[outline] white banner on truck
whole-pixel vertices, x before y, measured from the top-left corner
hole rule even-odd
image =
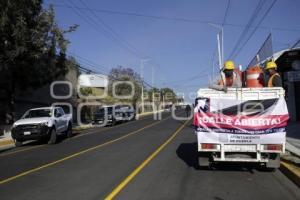
[[[202,143],[213,143],[236,144],[277,144],[281,144],[285,142],[286,127],[288,119],[288,112],[286,103],[283,97],[278,98],[261,100],[235,100],[223,99],[197,98],[197,104],[194,111],[194,121],[193,123],[195,127],[198,139]]]

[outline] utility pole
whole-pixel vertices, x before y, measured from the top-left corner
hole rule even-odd
[[[219,68],[221,72],[223,66],[222,65],[222,53],[223,55],[222,51],[221,53],[222,49],[220,41],[220,33],[224,32],[223,31],[223,28],[221,32],[217,34],[218,49],[219,64]],[[224,77],[221,75],[221,80],[222,78],[223,83],[225,83]]]
[[[215,28],[219,29],[219,33],[217,35],[218,50],[219,64],[219,68],[221,71],[224,63],[224,30],[223,26],[221,26],[217,24],[211,23],[209,23],[207,24]],[[222,75],[221,78],[223,81],[224,82]]]
[[[165,107],[165,99],[164,95],[166,94],[162,93],[162,108],[164,111]]]
[[[153,89],[152,96],[152,102],[153,112],[155,107],[154,98],[154,68],[152,65],[152,85]]]
[[[144,68],[143,64],[143,60],[141,60],[141,67],[140,65],[141,69],[141,75],[142,85],[141,96],[141,100],[142,108],[141,112],[144,113],[144,91],[143,76],[143,68]]]
[[[144,113],[144,79],[143,74],[144,66],[144,62],[148,61],[150,59],[142,59],[140,60],[141,74],[142,86],[141,95],[142,113]]]
[[[222,69],[222,53],[221,50],[222,52],[221,48],[220,37],[220,33],[217,34],[218,49],[219,64],[220,70]]]
[[[221,26],[217,24],[211,23],[209,23],[207,24],[215,28],[219,29],[219,33],[217,34],[218,48],[219,58],[219,62],[220,66],[223,66],[224,60],[224,30],[223,26]]]
[[[221,42],[222,50],[222,63],[221,63],[223,67],[224,63],[224,29],[222,25],[221,34],[221,38],[222,42],[221,40],[222,44]]]

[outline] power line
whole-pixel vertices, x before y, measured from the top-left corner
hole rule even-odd
[[[72,1],[66,1],[72,4],[71,9],[86,22],[90,25],[97,31],[101,34],[105,36],[108,39],[114,42],[122,48],[127,50],[128,52],[137,57],[138,57],[140,60],[142,56],[140,54],[129,48],[118,40],[118,39],[109,32],[103,28],[100,24],[91,17],[89,15],[85,15],[81,13],[77,12],[77,10],[73,8],[77,7],[77,5]],[[102,29],[100,28],[101,26],[102,28]],[[69,3],[68,5],[70,5]]]
[[[198,74],[191,77],[186,78],[181,80],[166,82],[167,84],[174,83],[183,82],[190,81],[200,78],[207,76],[209,74],[202,74],[208,70],[206,69],[205,69],[203,70],[199,73]]]
[[[292,49],[296,47],[300,44],[300,38],[293,44],[294,45],[289,48]]]
[[[69,54],[77,58],[78,59],[82,60],[88,63],[89,64],[99,67],[106,70],[110,70],[110,68],[104,66],[99,64],[97,64],[94,62],[83,57],[78,55],[79,54],[76,54],[73,52],[68,51]]]
[[[231,1],[229,0],[227,0],[227,4],[224,15],[223,21],[221,25],[222,29],[221,30],[221,53],[222,51],[221,56],[221,63],[219,63],[219,65],[223,64],[224,60],[224,24],[225,24],[229,9]],[[213,75],[214,73],[214,68],[212,69],[213,71]]]
[[[102,34],[104,33],[102,33],[102,29],[101,31],[97,28],[100,28],[96,25],[92,23],[83,15],[71,6],[65,4],[66,7],[67,5],[67,7],[72,9],[72,11],[82,19],[88,24],[94,28],[94,29]],[[104,34],[106,37],[107,35]]]
[[[135,56],[139,58],[141,58],[139,54],[136,52],[128,48],[128,47],[121,43],[114,37],[104,29],[102,28],[101,30],[100,26],[101,27],[94,19],[87,15],[84,15],[76,10],[77,9],[73,9],[76,7],[76,3],[75,5],[74,2],[70,1],[64,1],[70,3],[74,6],[69,6],[70,4],[66,5],[69,7],[73,10],[73,12],[81,18],[88,24],[93,27],[96,31],[103,35],[108,39],[114,42],[120,46],[120,47],[125,49],[130,53]]]
[[[213,21],[202,21],[202,20],[186,18],[170,17],[163,16],[149,15],[137,13],[118,11],[112,10],[98,9],[86,8],[74,6],[74,7],[66,5],[58,4],[49,4],[47,5],[52,5],[55,7],[60,7],[72,9],[82,10],[86,10],[103,13],[113,14],[118,15],[139,17],[152,19],[157,20],[177,21],[181,22],[207,24],[211,24],[222,25],[222,23]],[[284,31],[300,32],[300,29],[294,28],[271,27],[268,26],[258,26],[258,28],[263,29],[268,29],[268,30],[272,28],[273,30]],[[246,25],[229,23],[228,22],[223,24],[225,26],[238,27],[242,28],[246,27]],[[248,28],[254,28],[257,26],[251,26]]]
[[[271,10],[277,1],[278,0],[274,0],[270,6],[264,14],[263,16],[254,30],[252,31],[247,39],[240,47],[237,52],[234,56],[234,58],[238,55],[248,42],[252,37],[256,31],[258,27],[263,21],[268,14]]]
[[[102,25],[107,28],[112,35],[114,35],[115,38],[119,41],[123,43],[127,46],[126,48],[130,49],[130,51],[134,50],[136,54],[139,55],[140,58],[142,58],[144,57],[143,53],[139,53],[141,52],[135,47],[127,41],[121,37],[118,33],[113,30],[113,28],[106,23],[105,24],[104,20],[97,15],[95,13],[92,9],[90,13],[96,18],[98,18]],[[87,9],[88,9],[88,7],[87,5],[84,1],[80,0],[79,0],[82,5]]]
[[[106,23],[98,16],[97,16],[93,10],[91,10],[91,13],[94,17],[99,19],[102,25],[108,29],[111,33],[113,35],[115,35],[118,40],[124,43],[128,46],[128,48],[134,49],[136,53],[140,55],[140,59],[142,59],[144,57],[142,53],[139,53],[139,50],[132,45],[127,41],[121,37],[118,33],[113,30],[113,28]],[[79,0],[82,5],[87,9],[88,9],[88,7],[86,3],[81,0]],[[152,86],[145,81],[143,81],[145,84],[152,88],[154,87]]]
[[[112,14],[122,15],[139,17],[156,19],[159,20],[180,21],[185,22],[202,23],[206,24],[210,23],[214,23],[211,21],[203,21],[195,19],[181,18],[177,17],[173,17],[159,16],[142,14],[138,13],[128,12],[124,12],[112,10],[98,9],[90,8],[76,7],[78,6],[72,8],[74,8],[80,10],[86,10],[98,12]],[[61,7],[70,8],[72,7],[64,5],[60,4],[50,4],[53,5],[55,7]]]
[[[74,5],[72,6],[55,4],[54,6],[71,8],[73,10],[77,10],[75,9],[82,10],[87,10],[92,12],[95,17],[97,15],[93,12],[104,12],[112,14],[127,15],[150,18],[155,19],[166,20],[179,21],[197,23],[202,23],[204,24],[213,23],[209,21],[202,21],[193,19],[181,18],[167,17],[161,16],[147,15],[136,13],[123,12],[110,10],[96,9],[92,9],[87,6],[83,7],[85,8],[79,7],[71,2]],[[223,21],[224,25],[237,26],[241,27],[245,27],[244,25],[240,25],[225,23],[226,21],[226,16],[227,16],[230,5],[230,0],[228,0],[228,1]],[[118,36],[118,34],[102,20],[100,19],[103,25],[107,27],[113,34]],[[255,28],[268,28],[270,27],[257,26]],[[246,25],[246,27],[251,28],[251,23],[250,25]],[[281,29],[279,30],[289,30],[287,29],[279,28]],[[130,44],[127,42],[127,46],[130,46]],[[292,30],[299,31],[300,31],[300,30],[296,30],[294,29]],[[115,38],[114,38],[114,40],[119,40]],[[131,44],[131,46],[134,50],[134,48]],[[124,44],[126,41],[123,40]],[[92,17],[92,21],[94,21],[93,19]],[[278,28],[274,28],[272,29],[276,29]],[[134,54],[136,55],[136,51]],[[132,53],[132,50],[128,50],[131,51]],[[88,18],[91,19],[91,17]],[[96,23],[96,24],[100,25],[97,23]],[[83,3],[81,0],[80,1]]]
[[[117,43],[120,47],[124,48],[132,54],[140,59],[142,59],[150,56],[145,56],[140,53],[138,49],[137,49],[127,41],[123,39],[120,39],[120,35],[114,31],[111,27],[100,18],[95,13],[91,12],[94,16],[95,17],[99,18],[99,19],[102,24],[101,26],[94,18],[93,18],[89,15],[85,15],[77,11],[78,10],[74,9],[79,7],[73,2],[71,1],[67,1],[72,4],[70,7],[70,4],[65,4],[65,6],[72,9],[75,13],[77,15],[81,18],[87,23],[92,26],[95,30],[99,32],[105,36],[109,39],[112,40]],[[82,9],[85,10],[91,11],[83,1],[80,2],[87,7]],[[107,27],[105,28],[107,29],[103,28],[103,26]],[[100,27],[102,27],[102,28],[101,30]],[[106,30],[109,29],[110,31]]]
[[[230,0],[227,1],[227,6],[225,12],[222,24],[222,26],[225,24],[227,16],[229,10],[230,4]]]
[[[94,73],[100,73],[98,74],[108,75],[108,73],[101,71],[100,72],[98,68],[97,67],[97,66],[89,64],[90,63],[77,59],[79,58],[76,58],[78,62],[79,62],[81,66],[85,66],[88,67],[87,70]]]
[[[260,0],[256,7],[252,13],[252,14],[249,20],[248,21],[246,26],[240,35],[240,36],[237,41],[231,52],[229,56],[229,59],[232,59],[234,54],[236,53],[239,46],[243,40],[246,36],[249,31],[250,27],[254,22],[255,20],[258,16],[258,14],[260,10],[265,2],[264,0]]]
[[[70,52],[68,52],[69,55],[74,57],[77,58],[81,65],[83,65],[87,67],[79,66],[79,68],[87,72],[91,72],[95,74],[97,73],[102,74],[108,76],[110,74],[102,71],[98,71],[98,68],[99,66],[104,67],[95,63],[94,62],[82,57]],[[146,85],[150,88],[156,88],[144,80],[141,80],[141,82],[145,85]],[[115,78],[110,76],[111,79],[117,81],[119,81],[119,79]]]

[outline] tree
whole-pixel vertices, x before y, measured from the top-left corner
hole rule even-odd
[[[0,71],[1,79],[6,78],[0,84],[0,93],[7,98],[1,100],[9,107],[9,111],[13,114],[13,110],[15,97],[14,94],[17,89],[22,90],[30,88],[37,88],[54,80],[59,76],[66,74],[68,70],[66,64],[66,51],[69,41],[65,39],[64,35],[75,30],[77,25],[72,26],[67,30],[60,29],[54,19],[54,11],[52,7],[45,9],[42,8],[42,0],[0,0]]]
[[[176,102],[177,96],[175,92],[174,93],[173,89],[169,88],[161,88],[160,91],[162,95],[163,97],[164,95],[164,101],[168,101],[174,103]]]
[[[129,95],[133,93],[133,97],[126,100],[135,105],[141,97],[141,93],[142,81],[140,75],[130,68],[127,68],[120,66],[116,68],[112,69],[109,75],[109,95],[113,97],[113,83],[116,83],[116,81],[124,81],[123,83],[117,84],[115,88],[115,94],[119,96],[124,96]],[[125,81],[130,81],[133,85],[133,87],[127,83],[125,83]]]
[[[160,101],[161,99],[161,94],[160,89],[156,88],[152,88],[147,91],[148,93],[149,101],[153,102],[154,101]]]
[[[150,101],[153,101],[153,97],[154,97],[154,101],[160,101],[164,100],[166,102],[170,102],[175,103],[176,101],[176,95],[174,91],[170,88],[163,88],[159,89],[157,88],[153,88],[148,91],[148,94]]]

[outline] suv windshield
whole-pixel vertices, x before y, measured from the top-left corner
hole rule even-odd
[[[26,114],[22,117],[25,118],[30,118],[45,117],[51,117],[51,110],[49,109],[39,109],[37,110],[31,110],[25,113]]]

